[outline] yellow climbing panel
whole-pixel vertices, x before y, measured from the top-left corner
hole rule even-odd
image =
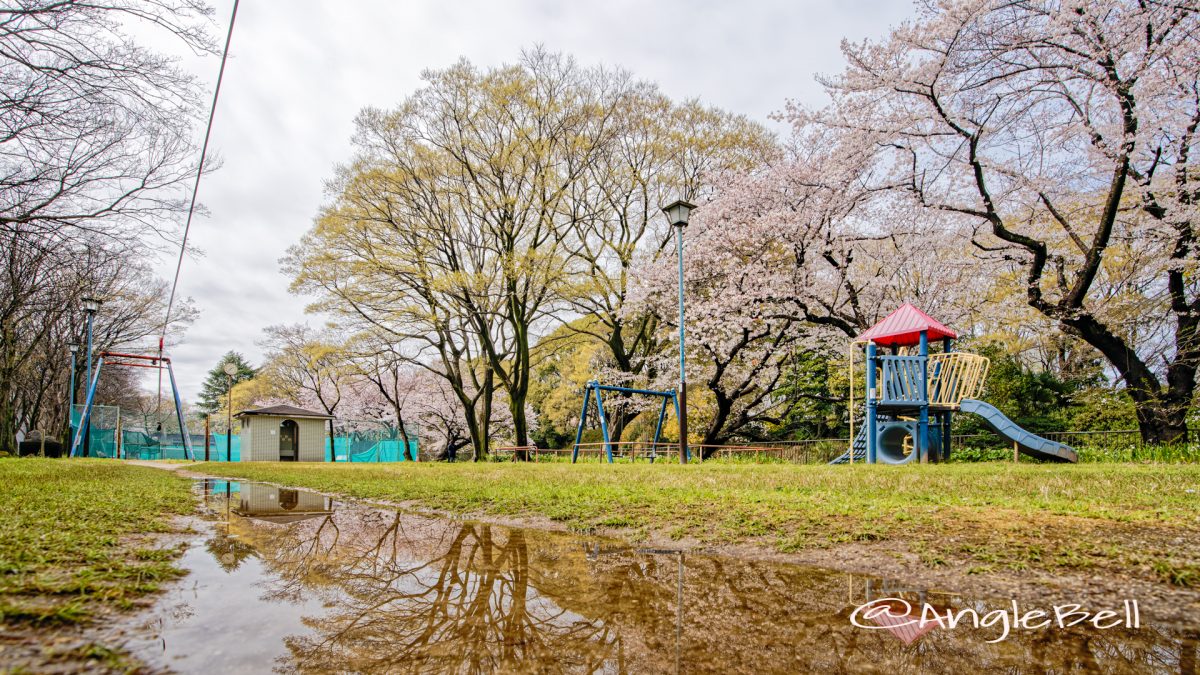
[[[981,392],[989,369],[990,360],[983,356],[962,352],[930,354],[928,358],[928,371],[929,379],[927,385],[930,405],[952,407],[957,407],[963,399],[977,398]]]

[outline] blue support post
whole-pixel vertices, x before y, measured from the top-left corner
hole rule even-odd
[[[182,410],[181,401],[172,368],[171,363],[168,359],[166,362],[176,410],[179,427],[185,451],[186,458],[191,461],[195,461],[194,453],[192,449],[190,436],[186,427]],[[226,432],[232,434],[231,429]]]
[[[921,331],[919,340],[919,351],[921,370],[921,376],[919,384],[920,402],[919,422],[917,432],[916,445],[918,454],[918,461],[925,464],[928,460],[928,454],[927,442],[929,431],[928,361],[929,348],[927,331]]]
[[[654,443],[657,447],[662,436],[662,424],[667,416],[667,404],[671,401],[667,399],[666,396],[662,396],[662,407],[659,408],[659,424],[654,426]],[[655,448],[654,452],[658,455],[658,448]]]
[[[93,323],[95,311],[87,311],[87,334],[86,357],[86,382],[92,383],[93,378],[92,356],[93,352]],[[83,444],[85,454],[90,454],[90,418],[89,423],[85,423],[81,417],[81,427],[85,430]]]
[[[596,387],[595,394],[597,400],[598,412],[600,420],[604,447],[608,462],[610,464],[614,462],[609,435],[606,416],[603,405],[600,388]]]
[[[68,408],[68,437],[73,437],[73,410],[75,403],[76,369],[77,354],[71,351],[70,377],[69,392],[68,399],[69,403]]]
[[[877,456],[877,415],[876,346],[874,342],[868,342],[866,349],[866,383],[867,391],[865,411],[866,419],[866,460],[868,464],[875,464]],[[851,451],[853,453],[853,438]]]
[[[676,396],[682,399],[677,415],[680,432],[680,462],[686,464],[690,459],[690,451],[687,438],[688,431],[687,418],[687,393],[685,351],[685,325],[683,245],[682,238],[684,229],[682,225],[677,227],[676,236],[679,284],[678,283],[679,306],[679,359],[680,363],[679,384]]]
[[[93,315],[90,311],[88,314],[87,329],[86,358],[86,381],[90,383],[92,380],[92,375],[93,371],[92,364],[93,334]]]
[[[103,355],[97,361],[94,375],[90,382],[85,400],[85,406],[78,429],[71,445],[69,456],[75,457],[82,442],[89,424],[98,380],[102,369],[103,361]]]
[[[579,445],[581,441],[583,431],[585,426],[589,400],[592,389],[592,382],[588,382],[585,386],[585,390],[583,400],[583,405],[575,442],[572,453],[572,463],[576,463],[579,451]]]
[[[662,404],[659,408],[659,423],[654,425],[654,439],[652,446],[650,446],[650,464],[654,464],[654,460],[659,458],[659,442],[662,437],[662,420],[665,420],[667,416],[667,405],[671,400],[662,395]]]

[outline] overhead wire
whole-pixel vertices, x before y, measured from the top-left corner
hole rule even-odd
[[[208,148],[222,85],[224,73],[239,5],[239,0],[234,0],[231,16],[221,59],[219,71],[201,150],[200,161],[197,167],[195,180],[186,219],[176,268],[158,345],[158,354],[160,361],[163,356],[165,341],[165,335],[168,329],[181,271],[196,205],[198,191],[206,160]],[[158,377],[158,386],[156,412],[161,408],[162,374],[160,369]]]

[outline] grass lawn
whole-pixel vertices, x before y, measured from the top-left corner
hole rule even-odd
[[[99,610],[128,607],[134,599],[156,589],[161,582],[182,574],[171,562],[181,551],[156,547],[145,534],[172,532],[171,516],[193,512],[195,505],[187,480],[161,470],[126,465],[112,460],[9,458],[0,462],[0,625],[24,625],[72,624],[86,621]]]
[[[1059,465],[990,463],[919,466],[838,466],[760,465],[711,462],[700,465],[459,463],[349,464],[208,463],[196,466],[196,471],[389,501],[461,514],[535,520],[545,517],[575,531],[606,531],[634,540],[676,539],[716,546],[748,545],[775,553],[834,553],[846,547],[879,549],[893,556],[914,556],[927,566],[953,565],[968,573],[1038,570],[1118,573],[1177,586],[1200,587],[1200,465]]]

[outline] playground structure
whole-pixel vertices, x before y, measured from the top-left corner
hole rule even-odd
[[[850,346],[851,422],[851,448],[829,463],[836,464],[857,462],[895,464],[944,461],[950,458],[950,432],[953,413],[960,412],[979,416],[986,425],[1013,444],[1013,450],[1042,460],[1076,462],[1078,457],[1071,447],[1038,436],[1018,426],[994,407],[978,399],[987,376],[989,360],[979,355],[952,351],[957,333],[910,304],[906,303],[858,337]],[[855,436],[853,424],[854,355],[860,346],[865,346],[866,394],[864,423]],[[930,344],[941,344],[941,352],[930,353]],[[879,347],[889,348],[892,354],[879,354]]]
[[[181,400],[171,364],[171,360],[164,356],[151,356],[105,351],[98,354],[92,379],[88,385],[87,394],[78,427],[72,435],[73,439],[69,453],[69,457],[76,457],[82,448],[88,447],[90,443],[85,444],[84,439],[90,437],[90,426],[97,386],[107,358],[110,366],[148,368],[160,371],[165,369],[168,373],[185,459],[195,460],[183,413]]]
[[[604,406],[602,392],[660,397],[662,401],[652,443],[647,444],[647,458],[652,462],[658,457],[657,449],[665,444],[660,443],[661,434],[667,410],[668,404],[673,403],[677,420],[680,413],[680,402],[675,390],[660,391],[605,385],[593,380],[586,383],[584,390],[582,410],[574,445],[572,449],[571,462],[576,464],[581,450],[590,444],[581,444],[582,436],[587,420],[590,398],[595,395],[602,437],[601,445],[606,459],[609,464],[614,462],[614,448],[617,444],[612,442],[609,434],[608,421]],[[685,456],[690,460],[690,451],[685,447]],[[679,444],[669,444],[677,448]]]

